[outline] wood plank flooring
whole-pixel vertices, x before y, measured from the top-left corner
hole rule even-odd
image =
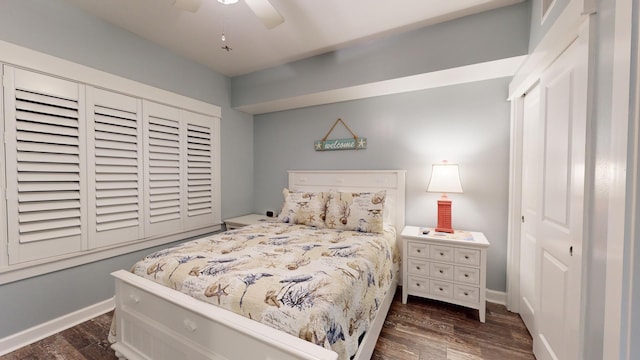
[[[532,353],[532,340],[518,315],[508,312],[504,306],[487,303],[486,324],[479,323],[477,311],[439,302],[414,297],[410,297],[407,305],[402,305],[399,288],[391,307],[372,358],[374,360],[479,360],[483,359],[500,360],[524,360],[535,359]],[[111,360],[116,358],[106,339],[111,321],[112,313],[108,313],[3,356],[0,356],[0,360],[46,359],[93,360]]]
[[[482,359],[501,360],[526,360],[535,359],[532,352],[532,340],[524,324],[518,315],[507,311],[505,306],[487,303],[486,323],[480,323],[478,311],[449,304],[410,296],[406,306],[401,303],[401,289],[398,289],[376,346],[372,359],[377,360],[397,359],[418,360],[478,360]]]

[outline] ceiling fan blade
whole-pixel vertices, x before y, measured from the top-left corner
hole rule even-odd
[[[196,12],[199,8],[201,4],[202,0],[175,0],[174,2],[174,6],[182,10],[193,12]]]
[[[249,7],[268,29],[271,29],[283,23],[284,19],[281,15],[269,1],[270,0],[245,0],[245,2]]]

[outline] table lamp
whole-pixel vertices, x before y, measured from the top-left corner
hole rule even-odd
[[[444,160],[442,164],[433,164],[431,178],[427,188],[427,192],[437,192],[442,193],[442,197],[438,201],[438,218],[436,232],[454,233],[451,223],[452,216],[451,213],[451,200],[447,197],[446,193],[463,193],[459,175],[458,164],[451,164]]]

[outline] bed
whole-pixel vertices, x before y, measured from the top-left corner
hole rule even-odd
[[[201,238],[151,254],[134,266],[132,272],[123,270],[112,273],[116,280],[115,342],[112,347],[120,359],[370,359],[398,283],[398,238],[404,224],[404,171],[389,171],[290,171],[288,189],[284,199],[299,197],[296,202],[286,202],[279,222],[261,224]],[[343,201],[348,196],[350,203],[364,202],[378,204],[379,208],[368,208],[368,217],[357,213],[346,220],[349,211],[334,212]],[[340,289],[351,289],[349,295],[330,297],[341,293]],[[323,210],[322,217],[313,215],[315,210]]]

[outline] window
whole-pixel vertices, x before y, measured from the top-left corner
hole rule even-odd
[[[174,94],[92,70],[88,72],[93,83],[100,82],[105,84],[99,87],[73,79],[3,64],[3,97],[1,117],[5,138],[4,168],[0,167],[1,176],[6,178],[6,205],[7,227],[0,226],[0,245],[7,250],[0,253],[0,283],[35,275],[220,229],[220,215],[219,108]],[[33,52],[48,64],[51,57]],[[65,63],[73,69],[81,65]],[[6,275],[18,270],[22,275]],[[111,79],[115,87],[108,90]]]

